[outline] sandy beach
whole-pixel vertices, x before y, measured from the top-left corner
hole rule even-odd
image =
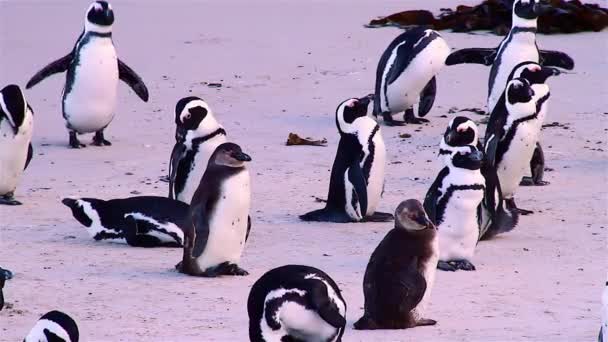
[[[82,341],[246,341],[248,320],[246,302],[251,285],[268,269],[290,263],[314,266],[327,272],[340,286],[348,306],[346,341],[594,341],[600,326],[600,299],[606,275],[608,97],[608,32],[536,37],[541,48],[567,52],[577,62],[574,71],[549,80],[552,95],[546,124],[556,121],[565,127],[549,127],[542,131],[549,187],[521,187],[517,193],[518,205],[536,212],[522,218],[516,230],[476,246],[475,272],[437,273],[427,317],[438,321],[437,326],[398,331],[354,331],[351,324],[363,314],[362,279],[369,257],[392,223],[312,224],[301,222],[297,216],[320,206],[313,196],[325,198],[338,139],[334,118],[335,108],[342,100],[373,93],[376,66],[381,53],[400,30],[395,28],[368,29],[363,27],[370,19],[405,9],[455,7],[456,1],[308,1],[113,1],[115,20],[113,38],[119,57],[141,75],[150,90],[150,102],[144,103],[124,84],[120,85],[116,116],[105,133],[114,146],[68,149],[60,98],[65,75],[54,76],[25,93],[35,112],[34,157],[15,194],[24,206],[0,208],[0,265],[15,272],[3,290],[8,305],[0,313],[0,341],[20,341],[43,313],[57,308],[77,319]],[[60,200],[67,196],[118,198],[141,194],[166,196],[169,187],[158,179],[166,174],[174,137],[174,107],[180,97],[198,95],[207,101],[233,140],[252,156],[252,231],[240,264],[251,274],[247,277],[197,278],[176,273],[174,266],[181,258],[181,249],[144,249],[93,241]],[[484,107],[489,68],[478,65],[445,67],[438,76],[438,95],[427,125],[381,128],[387,147],[386,188],[379,210],[391,213],[403,199],[422,199],[439,170],[436,155],[441,134],[453,115],[465,115],[477,121],[482,116],[472,113],[448,114],[450,108]],[[0,1],[0,79],[3,86],[12,82],[22,86],[42,67],[69,52],[80,32],[89,1],[14,1]],[[502,37],[482,32],[467,34],[441,32],[451,48],[496,47]],[[289,133],[328,139],[328,147],[284,146]],[[204,82],[222,82],[222,88],[209,88]],[[399,133],[410,133],[412,138],[401,139]],[[80,138],[89,145],[92,134]]]

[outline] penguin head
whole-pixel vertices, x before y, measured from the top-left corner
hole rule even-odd
[[[478,134],[477,125],[473,121],[466,117],[459,116],[452,119],[449,124],[444,134],[444,139],[446,144],[450,146],[455,146],[476,145],[478,141]]]
[[[553,8],[548,3],[544,3],[540,0],[515,0],[513,4],[513,23],[516,24],[516,19],[531,20],[535,20],[541,15],[551,12]]]
[[[371,102],[373,95],[368,95],[361,98],[351,98],[344,101],[337,107],[336,114],[336,123],[339,133],[354,133],[357,129],[353,126],[353,122],[360,117],[366,117],[369,103]]]
[[[79,342],[79,331],[76,322],[68,315],[60,311],[50,311],[41,317],[30,331],[23,341],[26,342],[52,341]]]
[[[252,160],[250,156],[242,151],[241,147],[234,143],[224,143],[218,146],[210,158],[209,163],[209,167],[214,166],[221,166],[235,168],[243,168],[245,162],[248,162]]]
[[[6,118],[16,134],[22,126],[27,120],[31,120],[31,116],[33,113],[26,101],[24,95],[19,86],[12,84],[0,89],[0,121],[3,116]]]
[[[470,146],[465,146],[454,149],[451,155],[451,166],[458,168],[470,170],[477,170],[481,168],[481,164],[483,160],[483,153],[474,146],[468,145]]]
[[[395,210],[395,227],[404,229],[410,231],[420,231],[428,229],[436,230],[436,226],[429,219],[422,205],[418,200],[412,199],[408,199],[408,200],[401,202]]]
[[[108,2],[104,1],[96,1],[91,4],[87,10],[86,14],[85,25],[85,31],[90,31],[100,33],[106,33],[111,32],[111,27],[114,21],[114,14],[111,6]]]
[[[207,135],[221,127],[215,118],[211,110],[206,102],[200,98],[196,97],[185,97],[177,102],[175,110],[176,136],[176,140],[182,142],[185,140]]]
[[[529,61],[521,63],[514,67],[509,79],[519,78],[523,78],[529,81],[530,84],[540,84],[544,83],[550,77],[559,75],[560,71],[556,68],[543,66],[537,63]]]

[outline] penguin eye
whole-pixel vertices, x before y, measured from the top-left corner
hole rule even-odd
[[[191,114],[189,113],[188,112],[185,116],[186,121],[187,120],[191,118]]]

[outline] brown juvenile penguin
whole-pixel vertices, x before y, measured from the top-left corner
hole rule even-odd
[[[363,287],[365,300],[364,315],[354,325],[355,329],[363,330],[370,329],[403,329],[427,325],[435,325],[436,321],[423,318],[424,310],[428,301],[434,281],[435,272],[438,260],[438,244],[436,236],[436,228],[427,216],[421,203],[413,198],[400,203],[395,212],[395,228],[389,231],[372,254],[365,273]]]

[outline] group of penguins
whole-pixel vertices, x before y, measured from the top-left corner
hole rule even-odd
[[[340,139],[332,169],[326,207],[299,216],[304,221],[331,222],[395,222],[393,226],[371,255],[363,280],[364,314],[354,325],[355,329],[400,329],[436,324],[425,316],[436,271],[476,270],[471,260],[478,242],[514,229],[519,215],[532,213],[515,205],[514,197],[519,184],[543,185],[544,156],[538,140],[550,96],[547,79],[575,66],[573,60],[562,52],[539,50],[535,40],[538,16],[552,8],[536,0],[517,0],[513,2],[512,29],[497,48],[469,48],[452,52],[438,32],[420,27],[408,29],[392,41],[379,60],[374,94],[345,100],[337,107],[335,119]],[[168,197],[142,196],[121,199],[67,198],[61,200],[94,239],[121,242],[140,247],[183,247],[183,259],[175,266],[180,272],[194,276],[248,275],[238,264],[251,229],[250,209],[251,195],[247,163],[253,159],[238,145],[228,141],[226,132],[207,103],[196,96],[180,99],[175,108],[176,142],[170,157]],[[474,121],[462,116],[452,118],[439,144],[438,159],[442,166],[422,203],[414,198],[401,202],[393,214],[375,211],[383,194],[386,152],[378,120],[390,127],[425,122],[436,96],[436,77],[443,65],[474,63],[490,66],[487,127],[483,140]],[[84,30],[70,53],[42,69],[26,84],[28,89],[54,73],[68,72],[61,102],[71,148],[83,148],[77,134],[94,133],[93,145],[111,145],[102,134],[114,116],[118,79],[127,83],[142,100],[148,101],[148,91],[142,79],[117,57],[112,41],[113,9],[106,1],[96,1],[87,9]],[[252,286],[247,303],[250,341],[341,341],[346,325],[346,303],[336,282],[320,269],[301,265],[288,265],[269,270]],[[0,203],[12,205],[21,204],[12,197],[20,177],[32,157],[33,111],[19,86],[10,84],[0,91]],[[57,310],[43,315],[24,341],[79,341],[78,327],[72,318]],[[10,271],[0,269],[0,285],[13,276]]]

